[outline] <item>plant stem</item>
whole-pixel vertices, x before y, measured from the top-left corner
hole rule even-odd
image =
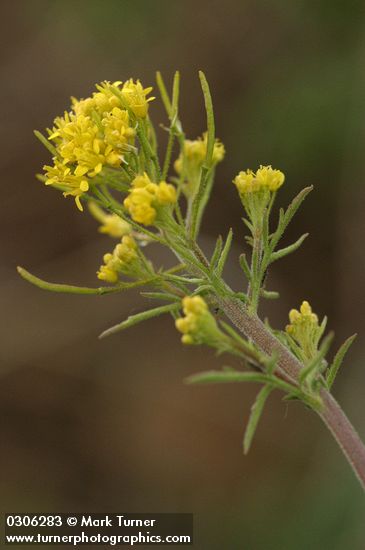
[[[320,393],[324,403],[324,408],[320,415],[322,419],[330,431],[340,447],[364,489],[365,489],[365,447],[359,436],[340,406],[331,394],[324,390]]]

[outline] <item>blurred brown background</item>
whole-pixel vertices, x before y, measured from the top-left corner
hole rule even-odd
[[[365,7],[363,1],[318,0],[296,1],[187,0],[183,2],[127,0],[19,0],[2,4],[0,61],[2,214],[0,219],[2,316],[0,405],[1,413],[1,508],[5,511],[138,511],[195,512],[196,548],[244,550],[359,550],[365,547],[363,494],[337,446],[318,419],[301,405],[283,403],[279,394],[272,395],[248,458],[241,454],[242,433],[257,388],[241,386],[187,387],[182,382],[187,374],[226,363],[205,349],[183,347],[170,319],[162,318],[100,342],[96,336],[104,329],[143,307],[138,293],[96,298],[47,294],[18,279],[14,268],[19,263],[44,279],[95,286],[95,272],[110,242],[98,234],[93,220],[77,211],[73,203],[36,181],[34,175],[50,157],[33,136],[33,128],[43,129],[69,105],[69,95],[86,96],[97,81],[136,77],[150,86],[157,68],[170,80],[176,67],[182,74],[181,112],[186,132],[192,138],[204,131],[204,111],[197,75],[198,68],[207,72],[215,103],[217,130],[229,153],[219,169],[216,187],[204,225],[202,242],[209,251],[217,234],[233,226],[236,240],[225,275],[238,290],[243,281],[236,260],[244,245],[241,207],[231,181],[238,170],[270,163],[288,175],[279,201],[286,204],[303,185],[316,185],[290,229],[287,242],[308,230],[311,235],[299,253],[271,269],[271,287],[281,290],[282,300],[264,309],[276,326],[285,326],[288,310],[308,298],[320,315],[328,314],[337,342],[356,331],[360,333],[334,391],[361,435],[365,435],[364,395],[365,325],[364,251],[365,219],[364,155],[365,145]],[[150,111],[155,122],[166,122],[157,100]]]

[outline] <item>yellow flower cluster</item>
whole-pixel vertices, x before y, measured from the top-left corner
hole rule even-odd
[[[114,238],[120,238],[130,233],[131,231],[131,225],[126,221],[121,218],[115,214],[108,214],[95,203],[90,201],[89,205],[89,210],[96,220],[100,222],[99,232],[106,234]]]
[[[199,296],[191,297],[187,296],[182,300],[183,310],[185,316],[176,320],[175,323],[177,330],[183,334],[182,338],[182,342],[186,344],[193,344],[195,341],[195,337],[201,328],[202,320],[207,314],[210,315],[208,307],[205,301]]]
[[[290,323],[286,327],[286,331],[299,345],[303,351],[306,358],[309,359],[314,356],[317,350],[318,341],[322,332],[320,328],[317,315],[312,310],[311,306],[307,301],[303,301],[300,307],[300,310],[292,309],[289,313],[289,319]]]
[[[203,133],[203,137],[200,137],[195,140],[185,140],[183,150],[175,161],[174,165],[175,171],[180,175],[184,170],[184,177],[186,185],[184,191],[188,194],[193,194],[199,181],[201,168],[206,157],[207,147],[207,133]],[[222,161],[225,155],[225,147],[217,138],[214,144],[212,162],[215,165]]]
[[[185,140],[183,150],[174,164],[175,171],[180,174],[183,168],[183,160],[184,158],[188,171],[189,165],[195,166],[198,165],[202,165],[205,159],[207,150],[207,133],[203,133],[203,137],[200,137],[195,140]],[[213,151],[213,163],[216,164],[222,161],[225,155],[225,146],[216,138]]]
[[[97,277],[101,280],[112,283],[116,283],[119,277],[119,273],[129,274],[131,265],[138,257],[137,245],[134,239],[128,235],[124,235],[121,241],[114,249],[112,253],[105,254],[103,258],[104,265],[101,265],[99,270],[97,273]]]
[[[46,184],[59,186],[63,190],[65,196],[70,195],[74,196],[79,209],[83,210],[79,197],[89,189],[89,179],[101,173],[104,166],[119,167],[124,158],[133,145],[136,132],[130,114],[138,119],[146,117],[148,109],[148,102],[154,98],[146,98],[153,88],[144,88],[139,81],[128,80],[123,86],[121,82],[104,82],[96,86],[97,91],[87,98],[80,100],[72,99],[71,111],[55,119],[53,128],[49,132],[49,138],[53,143],[56,149],[56,154],[53,159],[54,165],[44,167],[46,174]]]
[[[153,224],[156,218],[158,208],[164,206],[175,203],[177,199],[176,190],[174,186],[163,181],[157,184],[152,182],[146,173],[139,175],[133,180],[131,189],[129,194],[124,201],[124,205],[130,214],[133,220],[144,225],[149,225]]]
[[[274,169],[270,166],[262,166],[262,164],[255,174],[252,170],[242,171],[237,175],[233,181],[237,188],[239,193],[243,195],[258,192],[264,190],[275,192],[283,185],[285,178],[284,174],[279,170]]]

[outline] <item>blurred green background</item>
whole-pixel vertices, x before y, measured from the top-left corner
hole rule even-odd
[[[73,203],[36,181],[34,175],[50,158],[31,132],[50,125],[54,117],[68,107],[70,95],[87,96],[96,81],[135,78],[150,86],[158,68],[170,82],[175,68],[182,74],[181,114],[188,137],[193,138],[205,129],[204,109],[196,71],[203,68],[209,80],[215,105],[217,133],[227,147],[226,161],[219,167],[216,188],[203,226],[202,245],[209,250],[217,234],[234,227],[235,243],[225,275],[238,290],[243,282],[236,260],[244,245],[241,207],[231,180],[239,170],[268,163],[285,171],[287,178],[278,202],[287,203],[301,187],[313,183],[315,187],[289,231],[288,242],[308,230],[311,235],[302,250],[271,270],[271,287],[281,290],[281,303],[270,303],[264,312],[276,326],[285,326],[288,310],[307,298],[321,317],[327,313],[338,343],[356,331],[360,333],[334,390],[357,429],[364,437],[365,273],[365,167],[365,6],[362,0],[253,1],[219,0],[150,1],[133,0],[19,0],[2,4],[0,64],[1,82],[1,164],[3,193],[0,220],[2,313],[0,406],[1,424],[1,507],[3,511],[194,512],[196,548],[206,550],[361,550],[365,547],[363,494],[347,463],[319,419],[299,404],[284,404],[277,393],[271,397],[248,458],[241,451],[242,434],[257,388],[244,386],[188,387],[182,383],[187,374],[223,364],[209,350],[183,347],[169,318],[144,324],[112,338],[98,342],[97,334],[143,306],[138,293],[98,298],[54,295],[39,291],[18,278],[14,270],[17,263],[46,279],[86,285],[96,285],[95,272],[111,242],[97,233],[94,221],[78,212]],[[159,101],[150,106],[153,121],[166,123]],[[156,250],[153,255],[162,262],[168,259]]]

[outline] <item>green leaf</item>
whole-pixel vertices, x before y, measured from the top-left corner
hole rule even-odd
[[[254,228],[252,224],[248,219],[244,218],[242,218],[243,223],[247,226],[251,233],[252,235],[254,232]]]
[[[216,243],[215,248],[210,261],[210,269],[213,271],[215,268],[220,256],[222,252],[223,244],[223,240],[221,235],[218,236]]]
[[[208,198],[207,193],[209,194],[211,187],[210,177],[213,169],[213,161],[212,163],[215,138],[215,127],[213,106],[209,86],[203,71],[199,71],[199,76],[203,93],[207,119],[207,148],[205,160],[201,170],[199,187],[193,202],[192,209],[192,213],[189,230],[190,236],[194,241],[196,238],[203,212],[205,206]]]
[[[231,246],[232,242],[233,233],[232,229],[230,229],[223,249],[221,254],[217,265],[216,272],[219,276],[222,274]]]
[[[193,296],[198,295],[202,293],[210,292],[214,291],[214,287],[211,284],[207,283],[207,284],[200,285],[200,286],[196,288],[194,292],[192,294]]]
[[[231,338],[239,345],[243,352],[246,357],[257,366],[259,366],[261,361],[261,356],[259,352],[254,348],[253,344],[242,338],[240,334],[236,332],[234,328],[221,319],[220,324]]]
[[[327,354],[331,344],[334,336],[333,331],[325,337],[317,354],[314,358],[306,367],[302,369],[299,375],[299,382],[304,383],[309,376],[317,370],[321,371],[320,370],[321,363]]]
[[[258,423],[263,412],[266,401],[273,389],[273,388],[267,385],[262,388],[258,394],[254,403],[251,408],[251,411],[247,426],[245,431],[243,443],[243,451],[245,455],[249,452],[251,445],[253,437],[257,428]]]
[[[160,71],[156,71],[156,79],[157,85],[159,89],[162,101],[164,105],[166,111],[169,118],[171,118],[172,110],[172,105],[164,82]]]
[[[277,366],[279,358],[279,354],[276,349],[275,351],[274,349],[271,356],[267,357],[267,359],[265,359],[265,365],[267,374],[273,374]]]
[[[234,298],[238,298],[241,302],[242,301],[247,304],[249,301],[249,299],[246,293],[242,292],[233,292],[232,295]]]
[[[172,294],[165,292],[140,292],[141,296],[151,299],[161,300],[165,301],[174,302],[180,302],[181,298],[173,294]]]
[[[181,309],[181,304],[180,303],[176,304],[171,304],[164,306],[159,307],[149,310],[140,313],[135,315],[130,316],[124,321],[108,329],[99,335],[99,339],[103,338],[120,331],[128,328],[146,320],[159,316],[166,313],[171,313],[180,309]]]
[[[53,156],[58,156],[57,150],[56,149],[52,144],[40,131],[36,130],[34,130],[34,134],[38,139],[46,148]]]
[[[280,295],[278,292],[274,291],[268,291],[264,289],[260,289],[260,294],[263,298],[271,300],[276,299],[277,299],[281,296]]]
[[[314,186],[309,186],[300,191],[290,204],[285,212],[281,208],[280,210],[278,227],[272,237],[270,245],[273,251],[281,237],[295,214],[304,200],[307,196],[312,190]]]
[[[253,372],[243,372],[233,370],[212,371],[208,371],[192,375],[185,380],[189,384],[231,383],[248,382],[261,383],[268,384],[274,388],[280,389],[288,393],[296,393],[301,397],[302,393],[299,389],[273,375]]]
[[[135,282],[120,282],[118,285],[93,288],[91,287],[82,287],[71,285],[56,283],[51,283],[43,280],[33,275],[23,268],[18,265],[17,270],[21,277],[41,289],[58,293],[76,294],[85,295],[101,295],[118,292],[129,289],[134,288],[148,284],[154,281],[156,279],[153,278]]]
[[[179,99],[180,79],[180,75],[179,71],[176,71],[174,76],[173,85],[173,90],[171,110],[169,115],[170,121],[169,137],[167,145],[166,150],[165,158],[161,177],[163,181],[167,178],[168,172],[171,160],[172,150],[175,137],[175,126],[177,122],[178,116],[178,103]]]
[[[209,168],[212,164],[213,152],[214,148],[215,136],[215,129],[214,114],[212,100],[208,83],[204,73],[201,71],[199,71],[199,76],[203,93],[207,118],[207,148],[205,164]]]
[[[269,260],[269,263],[273,263],[275,261],[284,257],[297,250],[301,245],[310,233],[304,233],[298,240],[292,244],[284,248],[272,253]]]
[[[230,368],[229,370],[227,369],[220,371],[207,371],[192,375],[185,380],[189,384],[231,383],[242,382],[247,382],[266,383],[267,379],[266,375],[258,373],[250,372],[240,372]]]
[[[247,261],[246,255],[247,254],[243,253],[239,256],[239,260],[240,266],[244,272],[249,282],[250,281],[251,281],[252,274],[251,273],[249,265]]]
[[[347,352],[357,336],[357,334],[355,334],[350,337],[342,344],[337,353],[333,361],[333,362],[329,368],[326,378],[327,385],[329,390],[333,384],[339,369]]]

